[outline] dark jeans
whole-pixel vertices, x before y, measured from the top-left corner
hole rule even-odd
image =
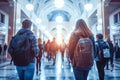
[[[104,80],[104,73],[105,75],[104,68],[106,64],[107,64],[109,59],[104,59],[100,61],[96,61],[96,65],[98,70],[99,80]]]
[[[62,62],[64,62],[64,51],[61,51],[62,57]]]
[[[36,73],[38,76],[38,72],[41,71],[41,61],[42,55],[39,55],[36,59]]]
[[[73,68],[74,74],[75,76],[75,80],[87,80],[88,72],[89,74],[89,69],[88,68],[86,69],[82,69],[74,67]]]

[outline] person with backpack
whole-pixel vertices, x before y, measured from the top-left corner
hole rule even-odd
[[[104,70],[105,66],[108,62],[110,58],[110,51],[109,44],[103,40],[103,34],[100,33],[96,35],[96,38],[97,40],[95,44],[96,44],[96,53],[95,57],[96,65],[98,70],[99,80],[104,80],[104,76],[105,74]]]
[[[89,71],[93,65],[94,59],[94,55],[95,47],[94,38],[92,33],[87,26],[84,20],[83,19],[79,19],[76,24],[76,26],[70,37],[68,49],[69,51],[68,50],[70,58],[73,68],[73,71],[75,76],[75,80],[87,80],[87,78]]]
[[[32,24],[31,20],[27,19],[25,19],[22,23],[22,29],[19,30],[16,35],[12,37],[12,40],[11,40],[9,45],[8,52],[11,56],[13,61],[16,66],[17,71],[19,78],[19,80],[33,80],[34,73],[35,69],[35,57],[37,57],[39,53],[39,50],[37,40],[35,36],[31,30],[31,26]]]

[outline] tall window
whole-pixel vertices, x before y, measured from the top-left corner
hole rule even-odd
[[[5,23],[5,15],[1,13],[0,14],[0,23]]]
[[[120,12],[118,12],[118,13],[114,15],[114,23],[117,24],[115,23],[120,23]]]

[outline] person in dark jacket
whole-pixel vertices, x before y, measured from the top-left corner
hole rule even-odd
[[[94,42],[94,38],[92,33],[87,26],[84,20],[82,19],[81,19],[77,21],[76,26],[70,37],[68,49],[69,54],[71,62],[72,62],[73,68],[74,73],[75,77],[76,80],[87,80],[87,78],[89,71],[90,70],[92,66],[83,67],[81,66],[82,67],[77,67],[75,63],[76,63],[78,62],[74,62],[75,56],[74,58],[75,51],[78,41],[81,37],[86,38],[92,39],[91,40],[93,44],[93,46],[90,47],[93,47],[94,45],[95,43]],[[94,51],[95,51],[95,47],[94,46]]]
[[[5,42],[4,47],[4,53],[3,51],[4,55],[6,55],[7,45]]]
[[[96,45],[96,53],[95,57],[96,65],[98,70],[99,80],[104,80],[104,73],[105,75],[104,68],[105,66],[108,62],[109,58],[103,58],[102,54],[98,51],[102,51],[100,48],[100,44],[105,44],[105,41],[103,39],[103,34],[100,33],[96,35],[96,40],[97,38]],[[99,43],[99,44],[98,45],[98,43]],[[109,45],[108,46],[109,48]]]
[[[116,60],[118,58],[120,58],[120,46],[119,48],[118,43],[115,43],[114,49],[115,55]]]
[[[38,38],[38,42],[39,50],[40,50],[38,55],[36,59],[37,59],[36,66],[36,73],[38,76],[39,71],[41,71],[41,60],[43,51],[43,47],[45,46],[43,46],[41,38]]]
[[[109,45],[110,49],[110,63],[112,68],[113,66],[113,58],[114,54],[113,56],[114,50],[114,49],[112,41],[111,42],[110,37],[108,37],[106,41]],[[109,67],[109,64],[107,63],[106,68],[108,71]]]
[[[2,53],[2,45],[0,43],[0,56]]]
[[[27,65],[23,66],[16,65],[17,72],[19,77],[19,80],[33,80],[35,68],[35,59],[38,55],[39,54],[39,50],[37,40],[34,34],[31,30],[32,23],[31,20],[27,19],[25,19],[22,23],[22,29],[21,29],[16,33],[18,34],[22,34],[23,37],[24,35],[30,39],[28,40],[32,43],[30,43],[32,52],[29,53],[29,57],[32,57],[32,59]],[[9,46],[8,51],[8,52],[11,56],[14,52],[14,48],[11,47],[13,46]],[[34,53],[34,56],[31,56],[32,53]],[[29,34],[29,36],[25,35],[28,34]],[[26,54],[24,53],[20,55]],[[19,36],[21,35],[16,35]],[[19,61],[21,61],[20,59]]]

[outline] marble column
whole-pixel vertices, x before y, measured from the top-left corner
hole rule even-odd
[[[19,32],[17,31],[20,30],[22,26],[21,25],[22,20],[21,19],[21,6],[19,2],[17,2],[16,5],[17,6],[16,9],[16,29],[15,33]]]
[[[110,6],[106,5],[105,1],[101,0],[98,0],[98,4],[97,15],[98,21],[98,25],[101,26],[102,29],[101,29],[100,33],[102,33],[104,37],[105,40],[109,35],[109,7]],[[101,21],[100,22],[100,20],[101,20]]]
[[[103,31],[104,39],[108,38],[110,35],[108,34],[110,34],[109,21],[109,6],[104,2],[102,7],[103,9]]]
[[[8,42],[9,44],[12,37],[13,36],[14,36],[16,28],[16,3],[12,1],[11,1],[9,5],[9,22],[8,35]]]

